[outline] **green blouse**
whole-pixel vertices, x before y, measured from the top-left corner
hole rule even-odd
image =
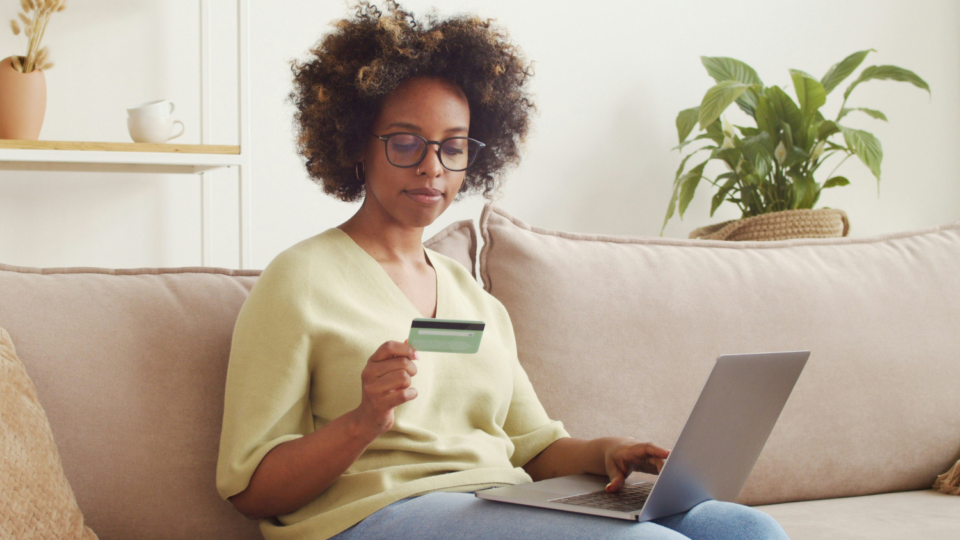
[[[360,405],[362,371],[368,359],[385,340],[406,340],[412,319],[423,316],[385,272],[382,266],[340,229],[332,228],[285,249],[263,270],[237,316],[229,359],[216,482],[223,500],[244,491],[261,459],[275,446],[308,434]],[[319,496],[293,513],[262,519],[259,524],[265,539],[326,540],[399,499],[434,491],[473,491],[491,486],[532,481],[521,467],[553,442],[568,435],[561,423],[548,418],[518,360],[512,323],[504,305],[485,291],[461,264],[424,247],[437,279],[437,319],[484,320],[486,326],[478,354],[420,352],[413,384],[419,396],[395,409],[395,426],[372,442],[353,465]]]

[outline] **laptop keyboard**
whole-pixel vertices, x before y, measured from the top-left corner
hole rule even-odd
[[[560,503],[621,512],[633,512],[641,509],[645,503],[653,487],[651,482],[641,482],[630,485],[625,485],[617,493],[609,493],[604,490],[568,497],[553,499],[548,502]]]

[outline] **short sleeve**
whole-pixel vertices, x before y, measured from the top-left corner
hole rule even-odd
[[[308,269],[299,264],[294,254],[283,252],[264,269],[241,308],[233,332],[225,386],[224,409],[216,476],[217,489],[224,500],[246,489],[254,472],[264,456],[277,445],[303,436],[313,431],[314,427],[309,393],[310,385],[309,363],[311,344],[305,299],[309,298]]]
[[[556,440],[569,436],[560,421],[550,419],[539,400],[529,379],[519,362],[516,351],[516,344],[512,326],[505,308],[500,304],[507,322],[506,328],[514,362],[513,371],[513,394],[504,425],[504,429],[514,445],[514,451],[510,458],[511,464],[516,467],[522,467]]]

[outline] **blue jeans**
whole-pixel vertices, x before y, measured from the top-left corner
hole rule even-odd
[[[418,539],[431,540],[503,539],[544,540],[572,539],[701,540],[783,540],[789,538],[775,520],[761,511],[733,503],[706,501],[686,512],[642,523],[477,499],[472,493],[433,492],[427,494],[398,501],[376,512],[331,540],[385,539],[396,540]]]

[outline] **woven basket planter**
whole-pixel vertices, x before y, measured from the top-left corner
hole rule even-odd
[[[844,211],[837,209],[800,209],[774,212],[737,220],[728,221],[696,229],[690,233],[689,238],[717,240],[746,241],[750,240],[765,241],[783,240],[797,238],[823,238],[848,236],[849,228],[848,218]]]

